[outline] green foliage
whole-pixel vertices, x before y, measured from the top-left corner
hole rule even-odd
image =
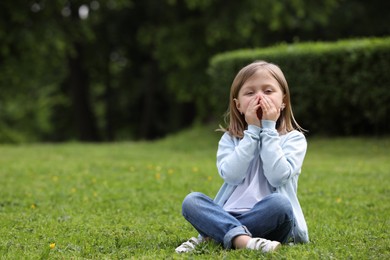
[[[180,215],[182,199],[191,191],[199,191],[213,197],[222,183],[215,166],[215,153],[220,133],[215,133],[211,127],[190,130],[157,142],[122,143],[85,145],[79,144],[1,146],[0,191],[0,255],[6,259],[47,259],[168,259],[254,259],[386,259],[390,257],[390,238],[388,230],[390,209],[388,171],[390,164],[388,157],[390,139],[308,139],[309,147],[300,179],[298,194],[308,223],[311,243],[305,245],[285,246],[275,253],[264,255],[259,252],[243,250],[223,250],[221,246],[213,243],[203,244],[192,254],[179,256],[174,253],[174,248],[197,232]]]
[[[52,124],[51,119],[53,106],[64,101],[59,92],[58,86],[63,79],[64,69],[61,63],[65,46],[63,42],[58,38],[60,34],[46,21],[38,26],[34,21],[46,20],[44,16],[40,17],[26,6],[25,2],[19,1],[2,2],[0,7],[1,11],[0,26],[0,136],[0,142],[18,142],[39,140],[52,131]]]
[[[217,55],[210,62],[209,72],[212,78],[213,92],[216,97],[213,102],[217,116],[227,109],[227,103],[219,100],[228,100],[229,88],[234,77],[242,67],[256,60],[265,60],[279,65],[284,72],[289,84],[294,113],[299,123],[311,132],[331,135],[364,134],[384,134],[390,131],[389,119],[390,109],[389,105],[390,101],[390,76],[388,72],[390,68],[390,38],[368,38],[366,39],[337,41],[333,43],[319,42],[291,44],[283,44],[268,48],[239,50]]]
[[[340,37],[373,36],[389,35],[389,1],[339,0],[312,1],[306,0],[282,1],[265,0],[259,1],[190,0],[180,1],[174,0],[154,1],[113,0],[107,1],[79,0],[68,1],[58,0],[25,1],[0,1],[0,142],[65,141],[72,140],[107,141],[127,139],[147,139],[158,138],[194,123],[212,120],[210,99],[220,99],[209,95],[210,83],[206,71],[210,57],[218,53],[243,48],[256,48],[282,42],[293,42],[322,39],[333,40]],[[80,7],[89,9],[88,17],[81,18],[78,13]]]

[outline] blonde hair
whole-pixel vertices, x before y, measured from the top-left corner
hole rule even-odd
[[[279,133],[284,133],[296,130],[303,132],[305,131],[296,121],[293,115],[290,99],[290,94],[288,84],[282,71],[277,65],[264,61],[256,61],[242,68],[235,77],[231,86],[229,102],[229,107],[225,115],[225,121],[227,128],[221,127],[219,130],[226,132],[235,137],[242,138],[244,130],[247,128],[247,124],[245,120],[245,115],[241,114],[236,107],[234,99],[237,99],[240,90],[246,81],[259,70],[264,70],[270,73],[277,81],[284,95],[283,101],[286,107],[281,112],[276,124],[276,128]]]

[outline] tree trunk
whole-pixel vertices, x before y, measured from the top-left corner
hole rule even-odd
[[[81,43],[73,42],[74,52],[68,56],[68,78],[67,82],[70,95],[72,102],[73,114],[73,118],[76,130],[78,133],[78,137],[80,141],[99,141],[99,138],[96,125],[96,121],[90,105],[90,99],[89,82],[88,73],[83,65],[83,47]]]
[[[108,141],[112,141],[115,139],[114,128],[114,121],[113,119],[115,115],[114,108],[115,104],[114,103],[112,90],[111,77],[111,72],[109,68],[110,61],[109,56],[107,53],[107,58],[105,66],[105,90],[104,94],[105,110],[105,122],[106,120],[105,129],[105,139]]]
[[[142,72],[143,78],[143,82],[142,86],[144,90],[143,93],[143,100],[140,113],[142,114],[141,119],[139,127],[139,132],[138,134],[141,139],[154,139],[158,134],[158,129],[155,129],[156,122],[159,113],[163,111],[156,111],[156,103],[160,102],[156,99],[158,84],[159,84],[157,79],[158,71],[155,61],[150,61],[145,64]]]

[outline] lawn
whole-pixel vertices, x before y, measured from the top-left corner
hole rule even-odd
[[[220,133],[216,133],[208,127],[194,129],[154,142],[127,142],[104,144],[41,144],[12,146],[0,145],[0,259],[130,259],[182,259],[236,259],[240,258],[289,259],[390,259],[390,138],[309,138],[307,154],[299,184],[299,197],[308,223],[311,243],[303,245],[285,246],[275,253],[264,255],[259,252],[244,250],[225,251],[218,245],[210,243],[202,246],[194,253],[187,255],[174,254],[175,247],[196,233],[180,214],[182,199],[191,191],[200,191],[213,197],[221,184],[215,165],[215,154]]]

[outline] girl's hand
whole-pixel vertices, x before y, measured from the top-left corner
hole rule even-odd
[[[260,127],[261,126],[259,117],[258,116],[257,112],[260,108],[261,104],[259,102],[261,97],[257,96],[250,101],[247,108],[245,112],[245,119],[248,125],[255,125]]]
[[[259,103],[262,110],[262,119],[265,120],[269,120],[274,121],[276,122],[280,115],[280,109],[276,107],[272,100],[266,96],[262,96]]]

